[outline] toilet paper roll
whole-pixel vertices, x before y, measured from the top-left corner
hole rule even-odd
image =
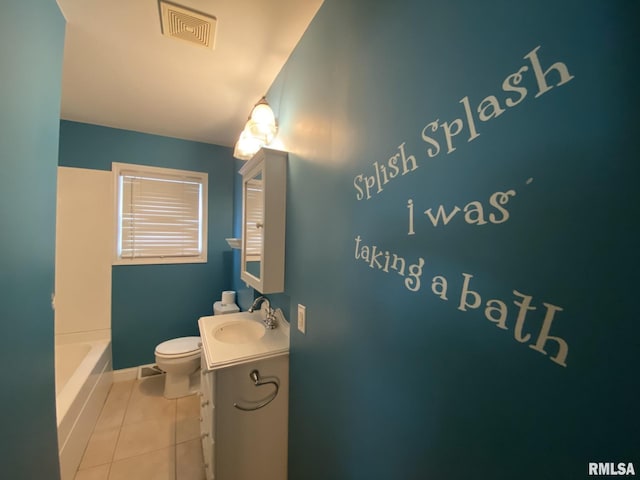
[[[235,304],[236,291],[223,291],[221,301],[223,305],[230,304]]]

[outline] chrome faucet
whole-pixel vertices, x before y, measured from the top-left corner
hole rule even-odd
[[[266,302],[266,317],[264,320],[267,329],[274,329],[277,327],[277,323],[274,309],[270,305],[269,299],[264,296],[260,296],[255,299],[252,305],[248,310],[248,312],[252,313],[261,305]]]
[[[264,296],[258,296],[254,301],[252,305],[248,310],[248,312],[252,313],[253,312],[264,302],[266,302],[268,311],[271,308],[269,300]]]

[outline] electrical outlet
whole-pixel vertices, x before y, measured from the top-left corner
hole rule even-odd
[[[298,311],[297,318],[297,323],[298,329],[301,333],[305,334],[306,328],[306,308],[304,305],[298,304],[297,313]]]

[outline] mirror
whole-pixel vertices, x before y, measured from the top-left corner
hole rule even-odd
[[[244,198],[245,212],[243,241],[244,261],[244,266],[243,270],[248,274],[254,277],[259,281],[262,276],[261,271],[264,241],[264,204],[263,181],[262,169],[259,169],[252,177],[244,180]]]

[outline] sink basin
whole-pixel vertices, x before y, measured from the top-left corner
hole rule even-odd
[[[260,323],[253,320],[241,319],[231,321],[220,325],[214,332],[214,338],[219,341],[225,343],[237,344],[253,342],[258,340],[264,336],[266,331],[265,326]]]
[[[289,354],[290,326],[282,312],[277,310],[278,328],[268,329],[264,323],[263,312],[241,312],[222,315],[211,315],[199,318],[198,323],[202,344],[203,369],[211,371],[282,355]]]

